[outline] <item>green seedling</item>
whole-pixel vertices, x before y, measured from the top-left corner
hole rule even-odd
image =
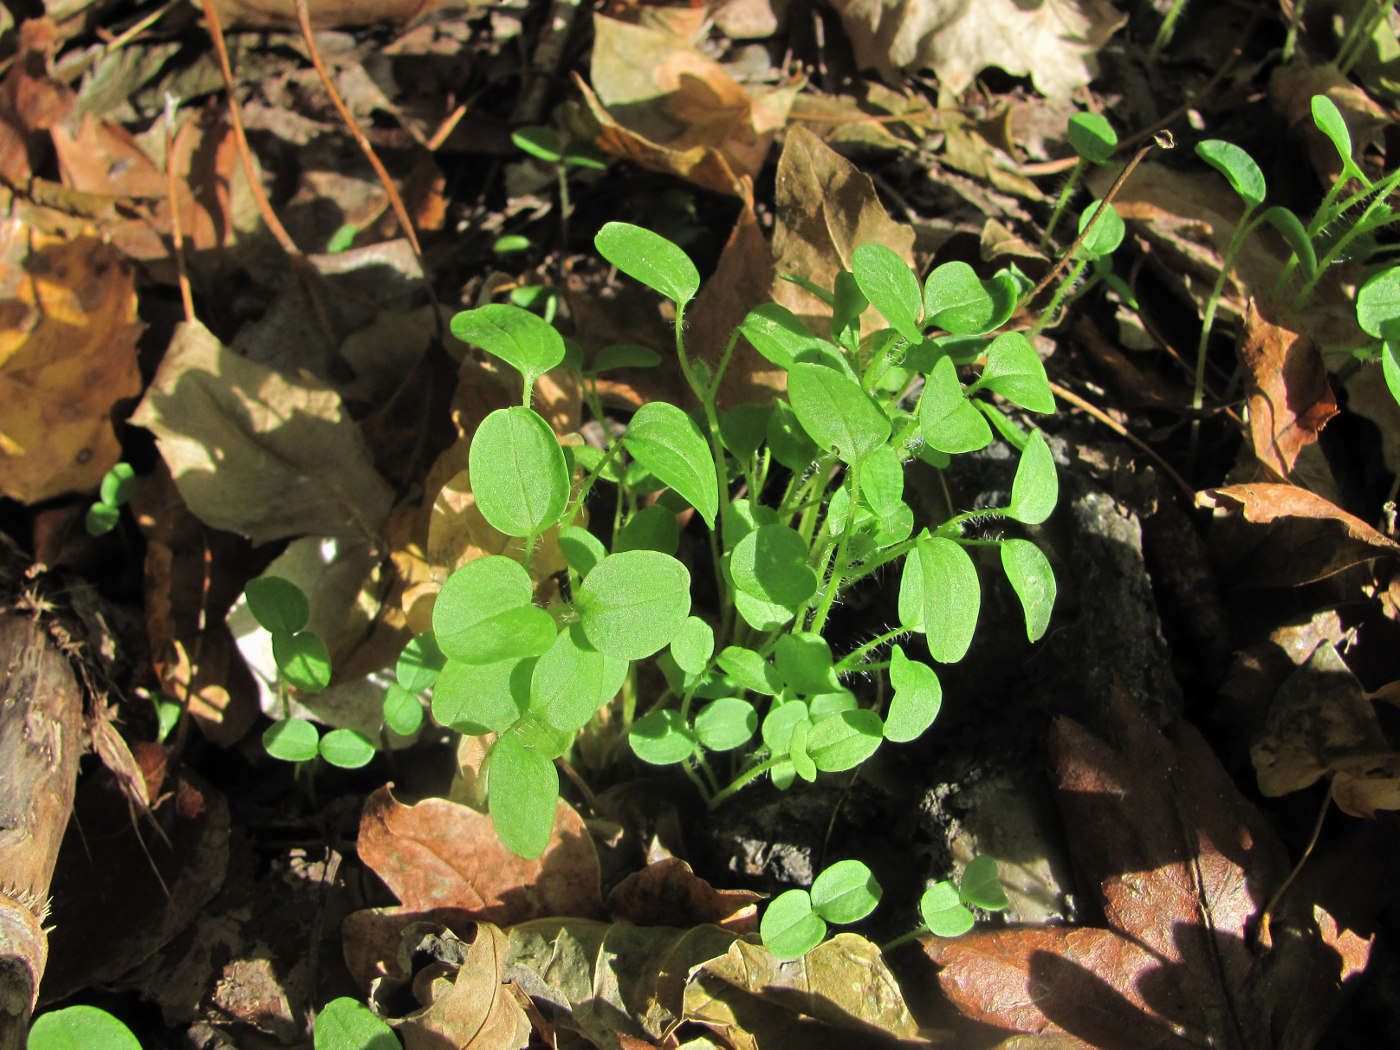
[[[858,860],[850,859],[831,865],[817,876],[810,890],[794,889],[784,892],[767,905],[760,924],[760,934],[764,944],[776,958],[786,960],[797,959],[813,949],[825,938],[828,923],[844,925],[860,921],[872,912],[882,898],[882,888],[868,867]]]
[[[541,126],[526,126],[513,131],[511,138],[515,146],[530,156],[554,168],[559,198],[561,248],[567,248],[569,241],[569,227],[571,208],[569,177],[571,169],[584,169],[601,170],[606,166],[598,152],[589,143],[566,141],[550,128]]]
[[[245,589],[245,598],[256,621],[271,634],[273,654],[279,670],[279,683],[285,711],[288,704],[287,687],[306,693],[322,691],[331,681],[331,662],[325,642],[317,633],[305,629],[310,619],[310,606],[305,594],[295,583],[279,577],[269,576],[250,580]],[[268,727],[263,736],[264,749],[275,758],[293,762],[307,762],[319,756],[331,764],[344,768],[364,767],[374,756],[375,745],[353,729],[336,729],[322,735],[316,724],[306,719],[285,716]]]
[[[1012,269],[984,279],[963,263],[941,265],[923,281],[890,248],[862,244],[826,295],[834,308],[831,331],[820,335],[776,303],[754,309],[708,363],[692,356],[685,340],[685,312],[700,288],[700,273],[679,246],[641,227],[609,222],[594,241],[604,259],[675,305],[675,356],[697,408],[654,401],[639,408],[621,434],[606,433],[603,447],[564,446],[530,405],[534,380],[555,367],[575,373],[595,417],[604,418],[596,378],[610,368],[655,366],[656,352],[629,346],[606,347],[585,364],[543,320],[505,303],[454,317],[453,332],[520,371],[522,399],[483,421],[468,452],[474,495],[485,520],[517,541],[516,556],[482,556],[452,573],[435,602],[432,639],[419,638],[400,661],[398,690],[386,695],[385,721],[414,717],[409,698],[431,688],[431,713],[437,724],[492,738],[483,769],[486,808],[504,844],[524,856],[537,856],[549,843],[559,793],[556,760],[607,762],[624,748],[645,764],[677,767],[712,808],[764,775],[779,787],[857,768],[884,744],[914,741],[933,724],[943,701],[935,663],[960,660],[975,636],[982,588],[972,551],[993,546],[1022,607],[1032,642],[1046,631],[1056,593],[1049,559],[1024,536],[982,540],[964,534],[985,519],[1035,527],[1051,513],[1059,493],[1053,458],[1041,433],[1022,429],[1009,411],[1050,412],[1055,404],[1040,360],[1024,334],[999,332],[1030,284]],[[1008,504],[919,526],[904,498],[904,465],[915,456],[937,463],[988,444],[1002,432],[1021,453]],[[899,623],[856,650],[837,655],[823,632],[842,591],[888,567],[899,572]],[[787,396],[769,404],[717,407],[720,383],[741,337],[787,375]],[[568,576],[550,609],[537,604],[534,564],[544,534],[557,535]],[[862,706],[842,678],[885,673],[888,707]],[[613,519],[582,527],[581,508],[600,484],[615,490]],[[707,542],[709,556],[679,561],[681,513]],[[661,694],[638,692],[649,661],[666,684]],[[703,607],[693,607],[693,571],[710,573]],[[800,929],[826,922],[817,893]],[[889,326],[868,331],[873,309]]]
[[[126,1025],[106,1011],[90,1005],[78,1005],[43,1013],[33,1021],[28,1035],[27,1050],[91,1050],[97,1046],[107,1050],[141,1050],[140,1043]]]
[[[330,1002],[317,1016],[314,1027],[314,1050],[401,1050],[401,1043],[391,1028],[362,1003],[348,997],[341,997]]]
[[[125,462],[118,462],[103,477],[99,490],[99,499],[88,510],[85,520],[85,528],[89,535],[95,537],[113,531],[120,518],[120,508],[129,500],[134,484],[135,475],[132,466]]]
[[[1077,113],[1068,120],[1067,137],[1078,157],[1057,200],[1040,242],[1042,250],[1049,245],[1060,218],[1089,164],[1109,166],[1118,144],[1116,133],[1106,118],[1097,113]]]
[[[990,855],[980,855],[966,865],[959,885],[947,880],[929,884],[920,898],[919,909],[923,925],[883,946],[886,951],[926,933],[941,937],[956,937],[971,930],[976,920],[971,908],[976,907],[990,912],[1007,909],[1009,903],[998,877],[996,861]]]

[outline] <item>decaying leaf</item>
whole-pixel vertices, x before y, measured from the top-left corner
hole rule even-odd
[[[308,5],[313,28],[321,29],[371,25],[377,23],[405,24],[434,11],[451,11],[476,6],[475,0],[319,0]],[[217,0],[214,5],[225,28],[292,28],[298,25],[295,0]]]
[[[0,223],[0,421],[0,493],[23,502],[35,502],[68,492],[94,489],[121,454],[110,416],[117,401],[141,393],[135,343],[143,326],[137,318],[134,271],[94,233],[70,238],[45,234],[25,220],[30,211],[20,208]]]
[[[1285,483],[1248,483],[1209,489],[1197,495],[1198,505],[1241,511],[1246,522],[1274,525],[1264,534],[1248,562],[1235,565],[1242,578],[1270,580],[1274,585],[1295,585],[1319,580],[1354,565],[1385,555],[1400,556],[1400,544],[1315,493]]]
[[[162,454],[190,510],[208,524],[245,535],[256,544],[298,535],[374,537],[388,513],[393,493],[375,471],[367,448],[336,393],[307,378],[290,379],[229,352],[202,324],[182,323],[132,421],[154,431]]]
[[[638,926],[667,926],[684,927],[702,924],[715,924],[739,935],[757,930],[757,902],[763,899],[762,894],[744,890],[716,890],[710,883],[696,875],[687,863],[677,858],[669,857],[651,863],[644,869],[627,876],[612,889],[607,900],[607,908],[614,920]]]

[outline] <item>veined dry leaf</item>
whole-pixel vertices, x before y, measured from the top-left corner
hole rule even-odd
[[[209,525],[243,534],[257,544],[300,534],[366,538],[376,536],[392,504],[392,492],[374,469],[368,449],[335,392],[310,379],[293,380],[231,353],[198,321],[179,325],[160,367],[132,421],[155,432],[160,450],[190,510]]]
[[[1337,402],[1327,381],[1325,365],[1311,339],[1260,315],[1256,298],[1250,298],[1236,350],[1245,372],[1250,431],[1255,456],[1280,479],[1287,479],[1303,447],[1316,441],[1323,426],[1338,412]]]
[[[687,863],[674,856],[650,863],[646,868],[628,875],[612,889],[607,900],[607,909],[614,920],[637,926],[662,926],[687,927],[702,924],[713,924],[737,934],[753,933],[758,927],[756,903],[764,899],[762,894],[744,890],[716,890],[710,883],[696,875]]]
[[[68,492],[93,489],[122,454],[110,418],[117,401],[139,395],[141,386],[135,343],[143,327],[137,316],[132,268],[94,234],[69,239],[39,232],[25,218],[33,209],[19,207],[0,223],[0,404],[0,493],[23,502],[35,502]]]
[[[932,69],[944,89],[959,95],[986,66],[997,66],[1016,76],[1030,74],[1037,88],[1048,97],[1059,98],[1088,83],[1097,72],[1095,54],[1126,21],[1126,15],[1105,0],[1044,0],[1031,4],[1007,0],[860,0],[837,0],[832,4],[841,14],[860,66],[877,69],[888,79],[916,69]]]
[[[91,113],[84,113],[76,132],[61,124],[52,127],[51,134],[64,184],[77,191],[141,199],[157,199],[166,196],[166,181],[164,175],[126,129],[117,124],[95,119]]]
[[[634,926],[573,919],[541,919],[512,927],[505,976],[535,999],[551,1005],[554,1025],[576,1031],[606,1050],[622,1050],[621,1036],[659,1041],[689,1017],[690,988],[696,968],[722,956],[735,940],[735,934],[707,924],[685,929]]]
[[[1246,521],[1263,524],[1278,522],[1274,529],[1266,532],[1249,565],[1238,566],[1248,578],[1270,579],[1277,585],[1295,585],[1322,579],[1351,566],[1383,555],[1400,556],[1400,544],[1318,495],[1290,484],[1250,483],[1205,490],[1197,495],[1198,505],[1241,511]]]

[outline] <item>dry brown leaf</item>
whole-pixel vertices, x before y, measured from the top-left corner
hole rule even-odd
[[[313,28],[322,29],[371,25],[377,23],[405,24],[435,11],[453,11],[482,6],[480,0],[316,0],[308,5]],[[294,28],[298,25],[295,0],[215,0],[215,7],[224,28]]]
[[[522,1004],[504,980],[508,942],[505,932],[491,923],[479,923],[469,943],[464,943],[446,932],[445,937],[455,943],[460,964],[438,963],[415,975],[413,987],[424,1007],[394,1025],[408,1050],[516,1050],[529,1044],[531,1025]]]
[[[77,100],[71,88],[49,75],[48,56],[53,49],[53,25],[45,19],[30,19],[23,24],[19,33],[19,54],[13,56],[9,68],[0,84],[0,175],[9,185],[23,185],[46,159],[49,140],[46,130],[69,116]]]
[[[1323,426],[1338,412],[1337,402],[1327,381],[1325,365],[1311,339],[1260,315],[1256,299],[1250,298],[1236,349],[1245,373],[1250,432],[1255,455],[1278,479],[1288,478],[1303,447],[1316,441]]]
[[[293,380],[230,352],[198,321],[179,325],[160,367],[132,421],[155,432],[160,450],[189,509],[208,525],[245,535],[256,544],[301,535],[375,537],[392,504],[392,492],[374,469],[368,448],[335,392],[307,376]]]
[[[607,909],[614,920],[640,926],[662,926],[687,927],[707,923],[717,925],[738,934],[753,932],[758,928],[756,903],[764,898],[763,894],[745,890],[716,890],[710,883],[696,875],[687,863],[677,858],[669,857],[652,863],[642,870],[629,875],[613,888],[607,899]]]
[[[43,233],[30,224],[32,208],[19,207],[0,223],[0,394],[0,493],[23,502],[35,502],[68,492],[94,489],[122,453],[110,419],[116,402],[141,393],[135,343],[143,327],[137,317],[134,273],[109,246],[90,233],[73,239]]]
[[[1400,544],[1318,495],[1292,485],[1273,483],[1251,483],[1209,489],[1197,494],[1198,505],[1241,511],[1246,521],[1259,524],[1278,523],[1266,532],[1246,563],[1234,565],[1244,579],[1270,580],[1276,585],[1294,585],[1316,581],[1356,564],[1385,555],[1400,556]]]

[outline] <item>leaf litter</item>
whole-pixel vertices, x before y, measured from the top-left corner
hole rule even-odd
[[[526,70],[514,46],[538,31],[520,6],[381,0],[309,5],[317,55],[398,185],[387,192],[321,95],[293,4],[205,4],[232,35],[238,117],[257,141],[246,165],[228,109],[203,98],[226,87],[192,13],[164,9],[93,38],[83,19],[0,21],[11,55],[0,86],[0,196],[7,213],[0,267],[8,325],[0,357],[0,487],[17,505],[81,499],[123,453],[143,460],[132,508],[146,545],[134,592],[149,652],[117,708],[124,734],[150,716],[129,706],[138,693],[177,696],[210,746],[232,750],[279,700],[235,601],[247,580],[269,569],[302,579],[336,653],[337,681],[309,712],[329,724],[371,726],[405,632],[427,626],[433,595],[454,567],[510,546],[476,511],[465,452],[485,415],[510,403],[515,379],[447,340],[424,278],[461,307],[553,283],[585,357],[622,340],[667,349],[653,302],[613,292],[607,275],[568,238],[518,264],[489,250],[507,228],[565,236],[567,203],[511,153],[502,88]],[[678,817],[560,802],[551,844],[536,862],[503,851],[486,817],[425,770],[399,801],[383,782],[344,784],[348,805],[300,820],[334,857],[347,842],[383,886],[354,893],[328,860],[318,884],[346,920],[314,935],[339,944],[355,994],[369,997],[407,1046],[523,1047],[532,1037],[609,1047],[879,1045],[1312,1047],[1335,1010],[1335,991],[1366,972],[1375,912],[1330,910],[1300,891],[1275,899],[1300,851],[1286,814],[1255,809],[1188,721],[1157,730],[1119,689],[1104,727],[1058,718],[1049,733],[1053,786],[1092,921],[1032,927],[987,925],[957,940],[922,939],[923,969],[859,934],[841,933],[798,961],[781,962],[751,940],[762,895],[671,854]],[[736,0],[713,9],[609,3],[558,75],[557,110],[536,115],[625,168],[640,189],[630,202],[586,172],[574,180],[579,217],[596,226],[634,208],[684,230],[713,260],[689,321],[713,365],[726,334],[755,304],[777,301],[824,332],[831,310],[783,274],[829,286],[859,244],[880,242],[922,273],[934,261],[1012,258],[1043,270],[1032,212],[1057,191],[1036,167],[1070,156],[1056,130],[1073,106],[1107,109],[1123,131],[1146,129],[1170,107],[1148,102],[1123,69],[1224,123],[1252,72],[1238,69],[1214,100],[1190,72],[1149,68],[1122,29],[1129,15],[1103,0],[1050,0],[1042,5],[844,2],[806,26],[787,4]],[[1173,160],[1142,163],[1114,200],[1137,256],[1117,324],[1081,312],[1074,342],[1051,334],[1052,373],[1091,392],[1099,368],[1119,384],[1103,418],[1173,453],[1186,363],[1177,326],[1222,279],[1244,395],[1235,406],[1226,361],[1209,381],[1224,463],[1193,473],[1220,573],[1254,622],[1282,588],[1321,608],[1373,598],[1380,609],[1258,689],[1228,748],[1247,753],[1266,799],[1322,790],[1350,818],[1400,808],[1400,768],[1389,714],[1400,669],[1378,657],[1396,624],[1394,525],[1358,496],[1356,474],[1396,467],[1397,415],[1349,307],[1360,275],[1345,266],[1303,311],[1284,310],[1272,288],[1288,250],[1259,236],[1221,273],[1239,204],[1220,179]],[[144,894],[143,934],[90,915],[66,920],[69,933],[106,929],[112,948],[97,971],[65,976],[57,940],[52,995],[120,977],[196,921],[229,865],[224,799],[151,744],[122,745],[104,703],[92,731],[101,758],[129,781],[137,761],[158,823],[78,895]],[[1322,91],[1340,107],[1363,171],[1381,174],[1390,126],[1384,75],[1301,63],[1277,68],[1259,95],[1325,183],[1339,168],[1308,118],[1307,101]],[[199,990],[227,981],[209,1001],[247,1029],[294,1041],[308,992],[256,963],[255,927],[224,911],[226,968],[190,961],[189,988],[160,992],[170,1025],[206,1024]],[[611,414],[681,395],[680,377],[665,368],[599,383]],[[581,391],[545,375],[535,404],[565,442],[590,440]],[[783,374],[743,342],[726,376],[722,405],[782,390]],[[1331,439],[1354,416],[1380,427],[1375,458]],[[48,545],[79,571],[102,557],[94,540]],[[537,589],[565,565],[555,536],[544,537]],[[260,800],[234,815],[241,829],[279,828]],[[119,831],[112,779],[91,785],[108,796],[96,826]],[[480,755],[458,766],[457,793],[470,803]],[[199,303],[199,320],[172,306],[184,280]],[[289,230],[280,249],[265,228],[275,211]],[[236,975],[274,1008],[227,990]],[[1074,345],[1093,349],[1093,366],[1064,360]],[[412,230],[395,219],[395,192],[406,202]],[[345,230],[349,249],[317,254]],[[129,889],[154,872],[162,890]]]

